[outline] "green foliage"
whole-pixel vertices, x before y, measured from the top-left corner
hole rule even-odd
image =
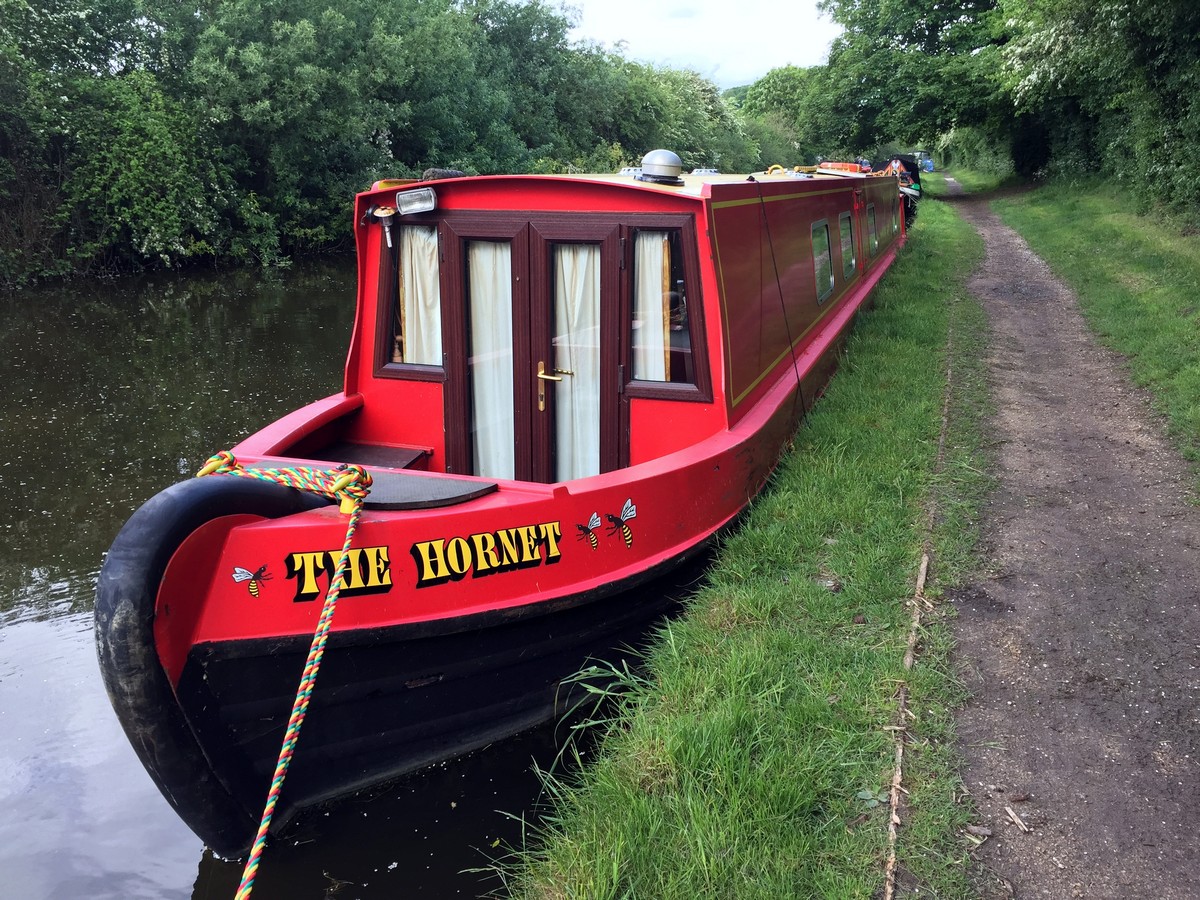
[[[1144,198],[1180,207],[1200,206],[1200,187],[1190,173],[1200,162],[1200,48],[1194,38],[1200,30],[1200,7],[1188,0],[1107,0],[1091,4],[1075,4],[1060,0],[1004,0],[1004,9],[1014,33],[1003,55],[1005,84],[1016,106],[1032,120],[1049,149],[1042,171],[1053,176],[1098,170],[1132,184]]]
[[[13,286],[41,276],[179,265],[202,257],[274,264],[293,254],[348,246],[352,232],[346,210],[350,196],[378,178],[413,175],[432,165],[473,172],[611,170],[661,146],[677,150],[687,165],[739,170],[759,166],[758,128],[750,131],[712,83],[693,73],[641,65],[602,48],[569,41],[570,17],[542,0],[214,0],[190,7],[160,0],[0,0],[0,284]]]
[[[219,229],[220,190],[213,190],[217,174],[203,156],[203,133],[182,107],[164,96],[152,74],[143,70],[112,78],[93,80],[79,86],[80,107],[69,111],[68,128],[74,138],[68,174],[63,187],[71,205],[70,225],[71,253],[81,267],[129,268],[145,261],[169,266],[194,256],[210,255]]]
[[[962,167],[976,172],[1004,177],[1014,172],[1011,148],[981,128],[963,127],[951,129],[939,136],[936,146],[936,154],[945,167]]]
[[[845,29],[832,45],[828,65],[803,70],[792,67],[777,69],[736,95],[753,133],[785,135],[797,148],[845,158],[889,145],[937,147],[939,164],[965,167],[989,177],[1077,177],[1084,172],[1101,173],[1128,186],[1142,207],[1159,204],[1195,212],[1200,203],[1200,117],[1200,5],[1190,0],[1105,0],[1083,4],[1068,0],[967,0],[955,4],[933,0],[822,0],[820,8]]]
[[[842,137],[829,126],[838,119],[831,115],[826,88],[827,73],[821,68],[804,69],[788,65],[770,72],[747,89],[742,107],[745,117],[770,138],[767,145],[775,149],[775,153],[763,153],[764,161],[808,165],[814,164],[817,158],[841,155],[845,152]],[[791,145],[784,154],[779,147],[781,141]]]
[[[889,141],[924,143],[955,125],[972,125],[987,121],[997,89],[997,39],[995,33],[995,0],[971,0],[950,4],[921,0],[822,0],[820,7],[846,29],[831,48],[826,85],[841,119],[840,138],[849,149],[865,148]]]

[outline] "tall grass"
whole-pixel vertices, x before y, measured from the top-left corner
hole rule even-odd
[[[957,831],[966,812],[954,803],[956,782],[949,709],[959,696],[948,662],[947,631],[937,622],[923,630],[921,660],[911,673],[903,668],[915,576],[927,532],[926,504],[939,500],[934,546],[946,580],[968,563],[981,478],[977,462],[978,359],[982,320],[962,289],[963,276],[981,255],[980,240],[946,206],[926,201],[909,243],[876,295],[877,307],[859,322],[838,375],[795,439],[770,488],[723,546],[708,581],[684,616],[663,627],[642,674],[621,676],[596,759],[576,775],[548,779],[549,810],[540,833],[500,868],[509,895],[540,900],[640,898],[659,900],[710,898],[870,898],[881,889],[886,852],[887,808],[880,800],[891,777],[898,684],[908,681],[912,716],[901,854],[904,875],[936,896],[962,896],[964,852]],[[949,359],[969,390],[954,402],[956,429],[939,473],[936,461]]]
[[[1121,187],[1098,182],[1062,183],[994,203],[1003,220],[1018,231],[1055,272],[1076,290],[1085,317],[1104,343],[1125,356],[1134,381],[1151,391],[1156,408],[1167,417],[1169,432],[1183,454],[1194,464],[1200,463],[1200,237],[1194,220],[1185,222],[1160,215],[1138,215],[1136,204]]]

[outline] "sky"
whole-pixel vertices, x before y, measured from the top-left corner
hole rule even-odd
[[[559,0],[559,6],[576,8],[581,14],[579,24],[571,33],[572,39],[597,41],[614,50],[618,42],[625,41],[625,58],[673,68],[694,70],[724,89],[754,82],[770,70],[788,65],[809,66],[826,62],[831,41],[841,28],[817,13],[815,0],[612,0]]]

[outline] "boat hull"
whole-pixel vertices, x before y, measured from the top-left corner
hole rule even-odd
[[[563,711],[572,701],[559,684],[594,658],[612,659],[627,652],[678,596],[676,586],[697,576],[684,562],[700,558],[716,533],[630,577],[567,596],[475,613],[372,628],[348,628],[331,632],[299,742],[271,828],[276,833],[306,807],[376,785],[530,728]],[[151,500],[132,517],[115,541],[98,580],[95,623],[101,671],[114,709],[147,771],[183,820],[215,853],[230,858],[244,855],[253,839],[311,642],[311,634],[283,634],[240,640],[203,641],[190,646],[177,681],[172,681],[156,631],[169,604],[170,568],[188,562],[183,550],[194,535],[214,523],[243,522],[248,515],[265,524],[319,508],[324,502],[283,487],[247,479],[212,477],[177,484]]]
[[[523,731],[566,711],[576,699],[560,688],[560,681],[594,659],[622,658],[678,596],[674,579],[649,579],[643,584],[614,585],[611,594],[447,621],[337,634],[330,640],[277,813],[280,830],[298,810],[371,787]],[[231,796],[255,816],[267,794],[296,687],[308,650],[307,639],[231,642],[194,648],[178,688],[181,706],[195,711],[189,722],[212,767]],[[221,855],[238,856],[248,848],[250,837],[240,816],[201,835]]]

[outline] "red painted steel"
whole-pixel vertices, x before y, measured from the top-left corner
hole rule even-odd
[[[902,233],[890,231],[895,179],[756,177],[754,181],[713,178],[679,190],[644,186],[627,179],[475,178],[433,183],[441,210],[522,210],[514,216],[550,211],[619,223],[632,213],[683,213],[696,221],[701,297],[712,376],[712,403],[639,397],[629,400],[628,466],[568,484],[501,482],[496,492],[461,505],[425,510],[366,512],[359,531],[362,553],[334,631],[391,626],[543,602],[614,585],[685,553],[738,515],[764,482],[791,427],[796,376],[817,373],[892,256]],[[174,681],[190,648],[198,643],[311,633],[320,604],[311,589],[327,585],[321,554],[338,547],[345,522],[332,507],[279,519],[217,524],[194,534],[177,553],[164,578],[158,652]],[[361,444],[400,444],[427,447],[431,479],[445,466],[444,388],[441,382],[378,376],[373,348],[381,307],[378,282],[383,229],[364,222],[368,208],[393,201],[391,189],[360,194],[356,206],[361,282],[344,394],[324,399],[271,424],[233,449],[242,463],[318,462],[328,433]],[[881,238],[876,255],[860,250],[864,270],[844,280],[837,217],[852,212],[859,235],[866,235],[865,208],[874,205]],[[822,221],[830,226],[835,291],[821,304],[816,302],[811,230]],[[253,596],[231,573],[265,566],[269,576]],[[612,524],[628,500],[636,506],[636,518],[624,523],[633,541]],[[586,529],[593,512],[605,522],[594,549]]]

